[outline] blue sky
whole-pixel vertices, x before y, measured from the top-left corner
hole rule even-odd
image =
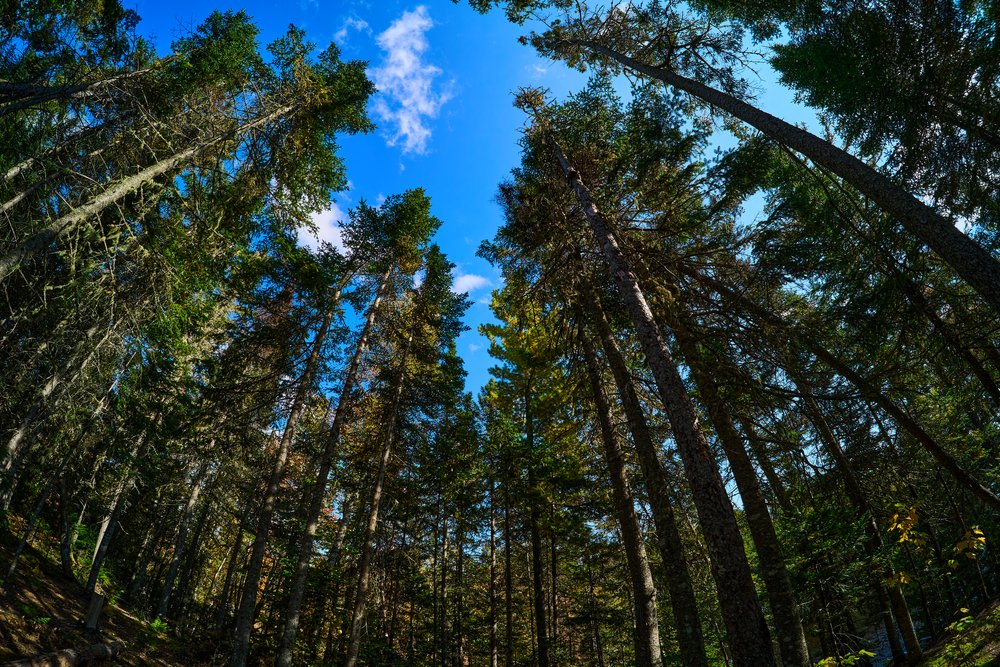
[[[138,32],[154,39],[163,53],[172,39],[201,22],[213,9],[244,9],[256,20],[264,43],[282,34],[290,22],[299,26],[322,47],[334,40],[341,48],[343,58],[369,61],[369,75],[379,88],[369,113],[379,127],[374,134],[342,138],[342,153],[347,166],[350,189],[337,195],[329,210],[315,217],[323,239],[336,242],[336,222],[360,199],[379,204],[381,197],[422,186],[431,198],[433,213],[444,222],[435,239],[455,265],[455,290],[468,291],[473,302],[466,319],[471,329],[460,337],[459,348],[469,374],[467,386],[474,393],[488,378],[489,359],[486,342],[475,329],[490,318],[489,292],[499,284],[499,273],[474,254],[481,240],[492,237],[502,218],[494,199],[497,186],[518,162],[518,137],[525,117],[512,106],[512,92],[524,85],[547,87],[558,98],[585,85],[585,75],[538,57],[531,48],[516,42],[525,29],[510,24],[497,12],[484,16],[450,0],[414,2],[353,0],[245,0],[239,3],[226,0],[126,0],[142,17]],[[764,71],[766,93],[758,100],[770,111],[796,123],[812,116],[792,105],[789,94],[773,84],[771,72]]]

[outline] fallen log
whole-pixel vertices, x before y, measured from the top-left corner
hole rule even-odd
[[[124,643],[119,641],[95,644],[79,649],[68,649],[56,652],[23,659],[6,663],[0,667],[73,667],[77,665],[83,665],[93,662],[112,658],[124,649]]]

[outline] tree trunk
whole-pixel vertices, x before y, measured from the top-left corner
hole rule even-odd
[[[504,524],[504,587],[505,609],[505,667],[513,667],[514,663],[513,632],[513,605],[512,601],[513,579],[511,544],[511,527],[509,491],[505,483]]]
[[[392,263],[383,274],[375,296],[369,307],[362,330],[346,373],[329,433],[325,440],[315,484],[310,493],[305,524],[297,549],[298,553],[293,573],[282,636],[276,660],[277,667],[291,667],[309,566],[327,487],[328,480],[339,445],[343,425],[353,407],[353,396],[358,374],[380,303],[384,296],[393,267]],[[334,300],[334,305],[339,301],[341,292],[346,284],[346,280],[338,287]]]
[[[257,596],[263,560],[279,488],[283,478],[291,444],[298,421],[305,408],[308,395],[312,391],[313,377],[319,364],[323,344],[333,317],[332,306],[326,313],[316,336],[304,371],[299,381],[290,411],[280,441],[263,499],[246,572],[242,596],[237,614],[233,653],[231,667],[246,667],[249,650],[249,642],[255,614]]]
[[[540,519],[538,487],[532,460],[528,468],[529,498],[529,528],[531,547],[531,566],[535,630],[537,639],[537,667],[549,667],[549,662],[545,596],[543,582],[544,570],[541,539],[539,525]],[[534,436],[533,417],[531,411],[531,391],[530,384],[525,393],[525,423],[526,445],[530,457],[534,455]]]
[[[695,279],[708,285],[721,294],[733,299],[751,313],[798,341],[803,348],[807,350],[853,385],[865,399],[880,407],[905,431],[909,434],[946,470],[962,485],[995,510],[1000,511],[1000,498],[969,472],[929,434],[923,428],[917,421],[866,378],[795,325],[786,323],[781,317],[716,280],[699,274],[692,274]]]
[[[674,87],[738,118],[773,140],[798,152],[834,173],[873,201],[934,252],[996,311],[1000,313],[1000,263],[989,252],[963,233],[950,221],[861,160],[808,131],[790,124],[731,95],[666,69],[650,66],[595,42],[582,41],[577,44],[602,54],[630,69]]]
[[[602,344],[605,358],[612,372],[637,453],[657,536],[657,542],[668,587],[682,664],[686,667],[708,667],[698,606],[683,544],[676,522],[665,475],[634,385],[633,379],[615,338],[600,301],[590,284],[584,282],[581,286],[583,297]]]
[[[190,494],[182,514],[168,571],[164,585],[154,616],[161,619],[167,616],[170,600],[174,585],[186,544],[189,525],[202,490],[203,483],[208,470],[208,460],[204,460],[195,471]],[[209,449],[213,449],[210,444]]]
[[[108,187],[89,201],[78,206],[68,213],[56,219],[0,257],[0,283],[20,268],[21,264],[53,242],[62,238],[78,226],[144,185],[179,168],[187,162],[213,147],[258,127],[286,116],[297,108],[289,104],[250,122],[189,147],[161,160],[133,175],[124,178]]]
[[[720,604],[736,667],[764,667],[775,664],[768,628],[753,582],[735,515],[709,444],[701,429],[696,411],[644,294],[618,243],[577,172],[570,164],[559,145],[553,140],[556,155],[590,225],[632,320],[667,413],[696,507],[709,553]]]
[[[643,535],[635,510],[635,503],[630,487],[621,449],[613,425],[610,406],[604,394],[595,351],[585,332],[581,337],[585,355],[589,381],[612,488],[612,492],[631,582],[634,616],[636,629],[634,637],[637,664],[644,667],[658,667],[662,664],[656,602],[656,591],[645,550]]]
[[[834,462],[847,490],[847,495],[859,515],[868,517],[865,524],[868,538],[865,543],[866,554],[874,561],[879,558],[877,553],[883,543],[882,535],[876,523],[874,512],[851,464],[816,402],[793,371],[791,376],[803,398],[806,414],[814,424],[827,453]],[[884,603],[889,605],[905,644],[907,657],[915,664],[922,658],[922,651],[905,598],[898,583],[884,583],[894,578],[895,572],[891,564],[886,564],[875,573],[874,588],[884,588]]]
[[[489,581],[488,590],[489,612],[488,620],[489,630],[489,667],[499,667],[498,638],[497,598],[496,583],[497,566],[496,557],[496,531],[495,482],[491,474],[488,493],[489,511]]]
[[[807,666],[811,663],[796,598],[788,575],[783,553],[751,460],[741,438],[734,425],[709,366],[696,341],[696,333],[689,324],[685,312],[674,315],[668,314],[669,321],[688,366],[690,373],[729,461],[731,470],[743,504],[746,518],[760,562],[762,576],[768,593],[783,666]]]
[[[400,369],[390,408],[387,415],[384,445],[380,459],[372,496],[358,567],[358,576],[350,628],[349,643],[344,667],[354,667],[357,661],[369,581],[369,574],[375,534],[377,528],[380,506],[389,460],[396,431],[396,422],[400,403],[406,383],[406,367],[414,336],[414,330],[411,328],[400,362]]]

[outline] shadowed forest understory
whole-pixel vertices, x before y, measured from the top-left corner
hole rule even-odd
[[[0,440],[0,660],[77,650],[63,665],[106,660],[125,665],[703,666],[1000,665],[1000,181],[1000,7],[995,2],[706,0],[595,4],[557,0],[472,0],[460,9],[521,24],[524,44],[591,77],[584,89],[560,98],[541,88],[520,88],[511,100],[523,114],[519,164],[496,189],[503,224],[477,251],[503,275],[481,333],[489,339],[493,378],[472,395],[458,345],[471,299],[455,288],[456,266],[435,242],[442,222],[419,187],[353,206],[340,226],[341,246],[302,247],[297,236],[349,181],[337,140],[374,131],[368,64],[317,44],[295,26],[267,45],[246,12],[214,12],[158,54],[135,13],[115,0],[34,0],[4,4],[0,21]],[[822,118],[818,131],[769,115],[755,97],[754,68],[767,66]]]

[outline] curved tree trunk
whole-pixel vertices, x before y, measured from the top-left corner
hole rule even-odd
[[[811,663],[797,602],[788,574],[783,553],[754,468],[743,442],[733,423],[728,409],[685,315],[667,315],[694,382],[729,461],[734,480],[741,497],[752,539],[760,561],[761,573],[768,593],[783,666],[806,666]]]
[[[657,537],[657,544],[665,574],[683,667],[708,667],[703,634],[695,592],[682,540],[678,530],[670,497],[668,484],[628,367],[615,338],[602,306],[591,285],[585,282],[580,285],[584,301],[601,342],[605,358],[612,372],[637,454]]]
[[[582,40],[574,43],[599,53],[632,70],[688,93],[738,118],[773,140],[798,152],[834,173],[873,201],[934,252],[996,311],[1000,313],[1000,262],[986,250],[962,232],[950,221],[858,158],[803,129],[786,122],[731,95],[666,69],[648,65],[596,42]]]

